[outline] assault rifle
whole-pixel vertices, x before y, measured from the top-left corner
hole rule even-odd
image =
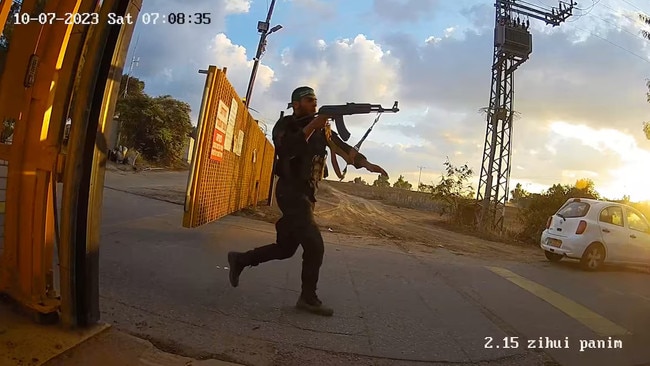
[[[393,107],[389,109],[383,108],[380,104],[360,103],[349,103],[342,105],[325,105],[319,108],[318,114],[330,115],[334,119],[337,131],[343,141],[347,141],[351,135],[345,125],[343,116],[347,115],[364,114],[368,114],[374,112],[380,113],[389,112],[395,113],[399,112],[398,101],[395,101]]]

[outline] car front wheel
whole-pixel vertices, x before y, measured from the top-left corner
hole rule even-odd
[[[603,245],[596,243],[592,244],[585,250],[581,259],[581,264],[582,268],[589,271],[593,271],[597,270],[601,268],[604,262],[605,258],[605,251]]]
[[[561,254],[553,253],[548,251],[544,251],[547,259],[552,262],[556,262],[560,261],[563,257]]]

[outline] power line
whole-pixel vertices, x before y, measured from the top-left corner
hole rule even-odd
[[[587,11],[586,9],[575,8],[582,11],[586,11],[586,12],[579,15],[573,19],[572,20],[568,20],[567,23],[571,23],[575,22],[584,16],[589,15],[593,10],[601,1],[602,0],[598,0],[594,1],[592,0],[592,4]]]
[[[621,27],[615,23],[608,20],[600,16],[593,14],[589,16],[598,18],[605,22],[614,26],[617,30],[621,30],[635,37],[640,39],[645,40],[645,38],[639,34],[636,34],[622,27]],[[630,19],[634,20],[628,16],[625,16],[629,19]]]
[[[590,12],[593,8],[601,2],[601,0],[592,0],[592,5],[590,5],[589,9],[583,9],[579,7],[576,6],[575,8],[579,10],[584,11]]]
[[[589,30],[575,26],[576,28],[584,31],[589,33],[594,36],[620,49],[629,53],[634,56],[635,56],[648,63],[650,63],[650,59],[649,59],[622,46],[616,43],[611,41],[604,37],[600,36]]]
[[[565,22],[567,23],[571,23],[575,22],[582,17],[588,15],[595,7],[595,6],[599,4],[601,0],[592,0],[592,3],[588,8],[584,9],[575,6],[574,9],[579,10],[584,12],[581,14],[575,15],[573,19],[566,20]],[[539,0],[535,1],[540,5],[545,6],[551,8],[552,6],[547,4],[543,1]]]
[[[618,44],[587,29],[579,27],[574,25],[575,28],[586,32],[593,36],[602,40],[650,64],[650,59]],[[594,14],[591,14],[592,17],[596,17],[601,19],[608,23],[616,26],[616,29],[621,29],[630,34],[634,36],[643,40],[647,40],[643,36],[633,33],[625,29],[621,28],[617,25],[601,17]],[[585,16],[590,14],[597,5],[599,5],[602,0],[592,0],[592,5],[589,6],[588,9],[579,9],[582,10],[587,10],[587,12],[578,16],[578,18]],[[640,10],[637,6],[625,0],[621,0]],[[613,11],[617,11],[604,3],[601,5],[606,7]],[[636,20],[624,14],[622,14],[630,19],[630,20],[635,21]],[[574,19],[573,21],[569,20],[566,22],[574,22],[578,19]],[[538,0],[541,4],[542,2]]]
[[[637,22],[638,19],[634,18],[629,15],[625,14],[620,14],[633,22]],[[606,4],[603,4],[601,5],[611,10],[615,13],[617,12],[617,10]],[[643,11],[639,9],[642,13]],[[625,10],[627,10],[626,8]]]
[[[576,26],[576,28],[584,31],[624,51],[629,53],[634,56],[646,62],[650,63],[650,59],[618,44],[589,30],[582,28]],[[622,30],[629,34],[633,35],[635,37],[644,40],[646,39],[642,36],[634,33],[628,30],[618,26],[618,25],[600,16],[594,14],[590,14],[591,17],[595,17],[601,19],[607,23],[615,26],[617,30]],[[617,11],[607,4],[603,3],[601,5],[615,12]],[[621,0],[640,10],[640,8],[626,0]],[[625,14],[621,14],[634,22],[637,20]],[[591,10],[601,2],[598,0],[592,5]],[[586,15],[590,13],[584,14]]]
[[[624,2],[628,4],[634,8],[642,12],[646,13],[648,13],[636,5],[627,0],[621,0]]]

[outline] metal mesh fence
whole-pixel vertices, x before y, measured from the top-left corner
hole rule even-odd
[[[213,80],[213,85],[206,91],[203,118],[199,121],[201,134],[197,137],[191,181],[195,185],[189,184],[183,226],[188,227],[197,227],[213,221],[249,206],[268,199],[271,178],[274,149],[256,122],[247,110],[226,76],[224,70],[216,70]]]

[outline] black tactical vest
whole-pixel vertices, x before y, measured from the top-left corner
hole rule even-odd
[[[284,181],[298,187],[310,188],[311,194],[317,188],[318,182],[327,176],[326,158],[327,156],[327,143],[324,131],[321,129],[314,132],[304,148],[299,151],[296,155],[276,154],[276,174]],[[310,116],[303,118],[297,119],[290,115],[277,122],[274,131],[274,141],[276,145],[292,143],[299,144],[298,138],[304,139],[304,135],[301,130],[314,118]],[[281,134],[284,131],[284,135],[280,141],[277,136]]]

